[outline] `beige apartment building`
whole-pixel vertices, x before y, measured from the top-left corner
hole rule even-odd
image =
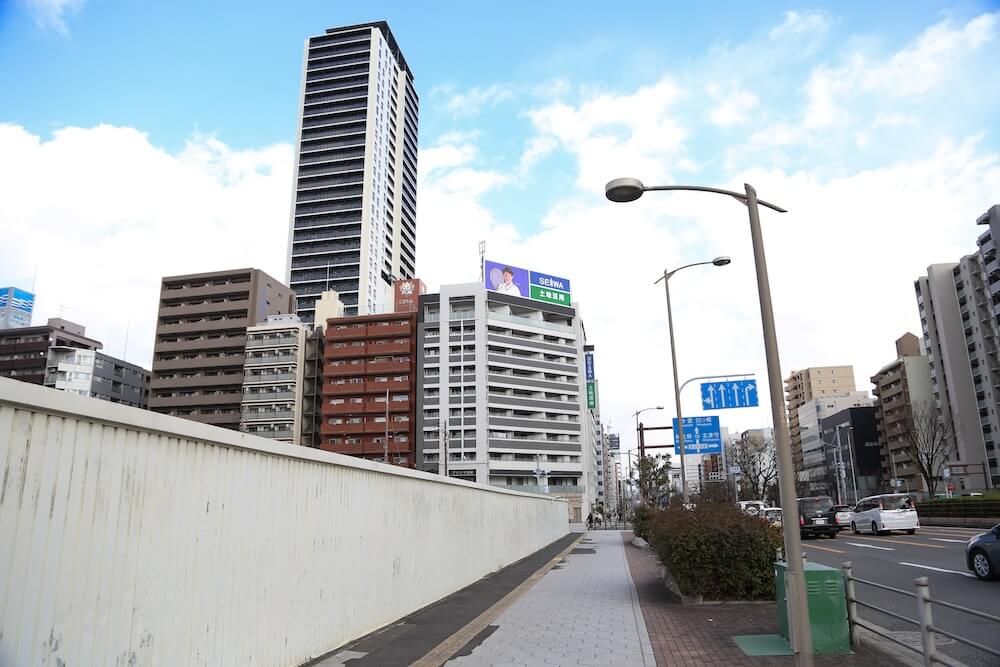
[[[884,367],[870,378],[876,400],[876,419],[881,452],[882,478],[891,487],[895,484],[899,491],[926,491],[926,486],[916,464],[905,451],[903,439],[913,405],[918,404],[934,405],[930,371],[927,358],[921,354],[921,340],[912,333],[907,333],[896,341],[897,359]]]
[[[856,390],[853,366],[824,366],[792,371],[789,377],[785,379],[785,391],[791,444],[795,469],[798,477],[803,471],[802,441],[799,420],[798,408],[815,399],[820,397],[845,395]]]

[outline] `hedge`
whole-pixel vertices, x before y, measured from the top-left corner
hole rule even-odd
[[[780,529],[757,517],[747,515],[734,505],[723,503],[705,503],[689,511],[679,507],[656,512],[650,525],[651,545],[661,562],[666,566],[684,595],[702,595],[706,600],[755,600],[774,599],[774,562],[776,550],[783,545]]]

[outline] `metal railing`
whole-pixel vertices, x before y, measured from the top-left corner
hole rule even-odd
[[[851,561],[842,564],[845,585],[850,639],[852,646],[858,645],[858,629],[862,628],[880,637],[919,654],[927,667],[939,664],[951,667],[962,667],[962,663],[939,652],[936,647],[936,634],[946,637],[1000,659],[1000,650],[995,649],[935,626],[933,622],[932,605],[937,605],[998,623],[1000,630],[1000,617],[931,598],[927,576],[915,579],[916,592],[911,592],[875,582],[854,577]],[[856,598],[855,583],[869,586],[915,599],[918,618],[914,619]],[[918,627],[921,639],[920,649],[902,641],[895,637],[886,629],[860,618],[858,614],[859,606]]]

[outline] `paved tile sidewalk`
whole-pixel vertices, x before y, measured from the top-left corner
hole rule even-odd
[[[682,606],[671,599],[661,578],[661,566],[653,554],[631,545],[632,532],[621,533],[630,570],[637,590],[657,665],[667,665],[680,667],[794,665],[794,658],[790,656],[752,658],[745,655],[731,638],[735,635],[762,634],[775,634],[778,630],[775,604]],[[900,664],[889,657],[866,647],[859,647],[852,656],[816,656],[816,666],[871,666],[888,667]]]
[[[596,531],[589,533],[561,564],[556,566],[500,616],[476,641],[482,640],[476,647],[468,646],[446,664],[450,666],[489,665],[620,665],[654,667],[653,652],[639,606],[637,595],[630,576],[621,533],[614,531]]]

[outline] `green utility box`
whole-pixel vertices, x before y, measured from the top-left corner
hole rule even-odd
[[[810,562],[805,562],[805,577],[808,596],[808,605],[814,654],[842,654],[851,652],[847,615],[845,590],[842,570]],[[788,564],[779,560],[775,565],[775,583],[780,633],[785,639],[790,641],[785,579]]]

